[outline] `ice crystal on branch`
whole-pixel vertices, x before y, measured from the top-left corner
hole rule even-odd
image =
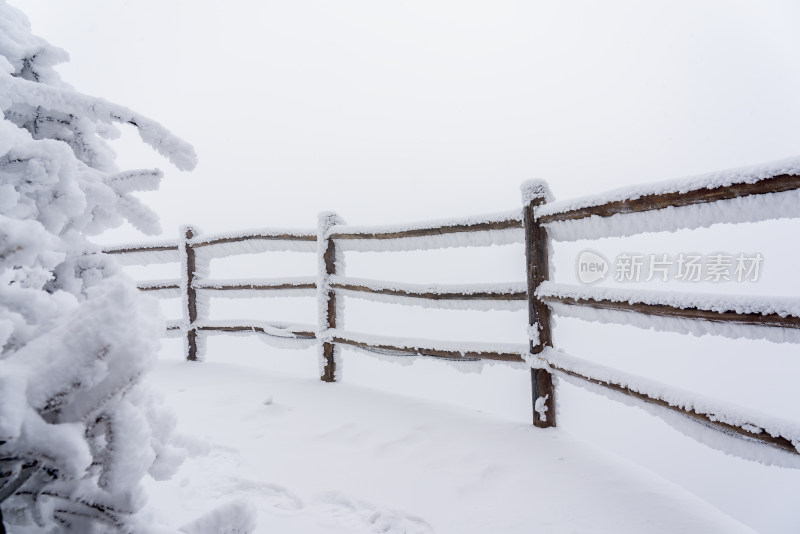
[[[158,170],[119,171],[107,140],[118,135],[116,124],[133,125],[144,141],[182,170],[192,170],[197,159],[192,148],[155,122],[121,106],[81,94],[62,81],[52,66],[67,59],[67,54],[32,34],[25,15],[0,0],[0,287],[0,520],[10,532],[170,532],[146,520],[141,512],[145,499],[140,481],[147,474],[159,479],[171,475],[183,454],[168,443],[174,423],[142,381],[155,357],[161,325],[152,318],[159,315],[120,272],[115,262],[95,249],[85,238],[127,220],[146,233],[158,233],[158,217],[130,193],[157,188],[162,175]]]

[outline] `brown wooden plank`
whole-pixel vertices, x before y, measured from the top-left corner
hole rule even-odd
[[[431,348],[416,348],[402,347],[389,344],[372,344],[342,337],[334,336],[332,342],[349,345],[365,349],[372,349],[405,353],[414,355],[418,355],[442,358],[454,360],[462,360],[469,361],[480,359],[514,362],[525,362],[519,353],[495,352],[482,352],[468,351],[464,352]]]
[[[330,237],[334,239],[375,239],[380,240],[404,238],[433,236],[467,232],[474,232],[492,230],[519,229],[523,227],[521,221],[514,219],[507,219],[507,220],[466,224],[449,225],[427,228],[412,229],[394,232],[331,232]]]
[[[106,254],[120,254],[133,253],[152,252],[175,251],[179,251],[179,245],[165,245],[163,246],[145,246],[125,248],[108,248],[102,249],[102,252]]]
[[[324,364],[321,380],[325,382],[335,382],[336,378],[336,347],[332,342],[324,341],[322,344],[322,353]],[[327,300],[326,314],[324,319],[325,324],[321,326],[322,330],[326,330],[332,328],[336,328],[337,320],[337,297],[335,291],[327,290],[326,288]],[[326,278],[335,274],[336,269],[336,248],[335,241],[329,237],[326,240],[326,247],[323,256],[323,260],[325,267]]]
[[[664,304],[653,304],[622,302],[600,299],[578,299],[569,297],[551,296],[546,295],[541,297],[545,302],[587,307],[606,310],[632,312],[655,316],[703,320],[713,322],[796,329],[800,327],[800,317],[790,315],[783,317],[777,314],[739,313],[733,311],[719,312],[694,308],[681,308]]]
[[[200,326],[196,328],[201,331],[218,332],[254,332],[283,338],[284,336],[277,336],[268,332],[265,328],[259,326],[237,325],[225,325],[223,326]],[[316,339],[316,334],[312,331],[290,330],[285,330],[298,339]],[[285,336],[285,339],[292,339],[292,336]]]
[[[754,195],[782,192],[791,190],[800,189],[800,175],[789,175],[785,174],[765,179],[752,183],[742,183],[712,188],[705,188],[683,192],[644,195],[638,198],[610,202],[594,206],[590,206],[537,217],[540,223],[549,223],[560,221],[581,219],[595,215],[602,217],[607,217],[621,213],[632,213],[713,202]]]
[[[201,240],[195,240],[192,244],[195,248],[230,243],[244,242],[254,240],[262,240],[303,241],[316,241],[316,234],[270,234],[266,233],[262,234],[255,234],[231,237],[212,238]]]
[[[187,336],[188,350],[187,359],[190,361],[198,361],[198,357],[197,354],[198,350],[197,339],[197,328],[191,328],[187,330]]]
[[[194,234],[192,227],[186,227],[185,238],[183,245],[186,257],[186,272],[185,274],[187,282],[186,293],[186,303],[188,314],[188,319],[187,340],[188,346],[187,359],[191,361],[197,361],[197,333],[194,324],[196,322],[198,313],[196,291],[194,287],[194,281],[196,270],[196,261],[194,249],[190,242]]]
[[[153,285],[141,284],[137,285],[137,288],[142,291],[150,291],[167,290],[171,290],[180,289],[180,285],[176,283],[167,283],[169,284],[157,285]]]
[[[525,231],[525,241],[529,325],[537,328],[538,340],[530,340],[530,354],[539,354],[547,347],[552,347],[551,316],[549,307],[536,296],[536,290],[549,276],[548,240],[546,227],[534,218],[534,211],[536,207],[545,203],[546,199],[543,191],[541,196],[534,198],[524,207],[523,220]],[[533,409],[532,413],[534,426],[541,428],[556,427],[556,417],[555,390],[551,373],[544,369],[531,368],[532,403]],[[544,400],[545,416],[544,421],[536,410],[536,405],[539,398]]]
[[[771,445],[792,453],[800,454],[789,439],[782,436],[772,436],[763,430],[758,433],[750,432],[740,427],[717,421],[713,414],[699,413],[693,410],[688,410],[646,393],[637,391],[617,383],[601,380],[562,368],[549,362],[550,367],[557,371],[606,388],[651,404],[657,405],[684,415],[704,425],[728,434],[732,434],[749,439],[758,441],[764,444]],[[758,425],[751,425],[757,428]]]
[[[231,284],[219,284],[206,282],[193,285],[195,289],[225,291],[248,290],[258,290],[262,291],[279,290],[302,289],[316,289],[316,283],[303,283],[299,284],[285,283],[273,283],[249,284],[245,283]]]
[[[452,292],[433,292],[393,289],[379,288],[343,282],[330,283],[331,288],[337,289],[377,294],[434,300],[472,300],[505,301],[518,301],[527,299],[527,292],[523,291],[505,292],[494,292],[478,291],[470,293]]]

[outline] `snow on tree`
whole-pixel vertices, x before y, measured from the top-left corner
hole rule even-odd
[[[81,94],[62,81],[52,66],[67,59],[66,53],[31,34],[29,22],[22,13],[0,0],[0,219],[0,532],[4,525],[11,532],[171,532],[146,518],[141,480],[147,473],[157,479],[167,477],[180,465],[183,451],[168,444],[174,422],[142,381],[154,360],[162,324],[153,319],[159,315],[111,260],[85,238],[127,221],[146,233],[158,233],[158,217],[130,193],[157,188],[162,175],[158,170],[118,171],[108,140],[121,134],[116,124],[133,125],[144,141],[182,170],[191,170],[197,161],[193,148],[155,122],[124,107]],[[228,531],[247,532],[246,524]]]

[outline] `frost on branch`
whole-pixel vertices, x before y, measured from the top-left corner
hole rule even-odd
[[[62,81],[52,67],[67,58],[65,53],[31,34],[26,16],[0,0],[0,287],[0,521],[11,533],[34,532],[107,533],[116,532],[170,532],[145,520],[141,510],[146,500],[140,480],[147,474],[157,479],[170,476],[180,463],[182,451],[169,445],[174,421],[142,381],[153,362],[161,326],[151,318],[159,316],[108,256],[99,253],[85,238],[128,220],[144,232],[158,232],[157,216],[130,193],[157,188],[162,174],[157,170],[119,171],[106,140],[118,135],[114,122],[136,126],[144,140],[182,169],[192,169],[196,160],[192,148],[156,123],[125,108],[78,93]]]

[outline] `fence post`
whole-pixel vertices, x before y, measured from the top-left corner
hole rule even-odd
[[[337,299],[335,291],[331,289],[329,279],[331,275],[336,274],[337,254],[335,243],[327,234],[329,229],[336,224],[341,224],[345,222],[333,212],[323,212],[318,215],[317,248],[318,252],[318,272],[317,283],[319,327],[318,337],[321,341],[319,347],[320,379],[325,382],[335,382],[339,375],[337,365],[339,358],[340,347],[331,341],[326,339],[326,330],[337,327]]]
[[[181,260],[182,267],[181,282],[182,298],[183,302],[184,328],[186,332],[186,343],[184,352],[187,360],[192,361],[198,361],[198,346],[197,331],[194,325],[197,320],[198,312],[196,291],[193,284],[197,269],[195,253],[190,241],[195,235],[195,231],[191,226],[182,227]]]
[[[535,219],[534,212],[535,207],[545,203],[551,196],[547,185],[544,181],[532,180],[522,183],[523,215],[527,273],[529,327],[529,350],[532,355],[540,354],[546,347],[552,347],[550,310],[546,303],[537,298],[535,293],[540,284],[549,277],[548,239],[546,228]],[[544,428],[556,426],[555,391],[551,373],[545,369],[531,368],[531,377],[534,427]]]

